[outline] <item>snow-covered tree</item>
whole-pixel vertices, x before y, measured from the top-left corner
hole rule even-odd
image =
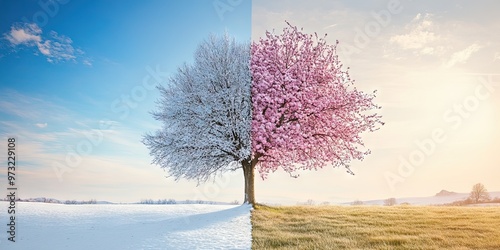
[[[239,44],[227,37],[212,37],[202,43],[196,51],[194,64],[180,67],[167,86],[159,86],[162,98],[159,104],[159,110],[153,113],[154,118],[163,123],[163,128],[153,134],[145,136],[144,141],[154,158],[153,162],[166,169],[175,178],[197,179],[201,183],[218,173],[243,168],[245,183],[245,203],[255,204],[254,173],[257,168],[263,178],[280,167],[291,174],[298,169],[316,169],[329,165],[345,167],[350,174],[349,163],[352,159],[362,159],[370,151],[365,149],[360,133],[377,130],[381,117],[374,112],[366,113],[378,108],[373,102],[376,93],[368,94],[357,90],[347,71],[343,70],[336,53],[336,45],[328,45],[324,39],[303,33],[290,25],[279,35],[267,32],[265,37],[251,44]]]
[[[238,43],[227,35],[220,37],[213,35],[199,45],[194,55],[194,61],[192,65],[185,64],[179,68],[167,85],[158,87],[162,97],[158,103],[158,110],[152,113],[155,119],[162,122],[163,127],[154,133],[145,136],[143,142],[149,149],[154,163],[167,170],[169,174],[177,180],[181,178],[192,179],[202,182],[206,181],[217,174],[238,169],[250,160],[251,100],[250,101],[251,79],[249,68],[250,56],[250,44]]]

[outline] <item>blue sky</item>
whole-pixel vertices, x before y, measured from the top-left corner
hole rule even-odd
[[[12,136],[18,138],[19,182],[22,197],[46,196],[62,199],[86,199],[93,198],[120,201],[136,201],[142,198],[189,198],[197,183],[180,183],[175,190],[169,189],[167,183],[174,184],[159,167],[150,165],[151,160],[146,149],[140,141],[144,134],[158,128],[159,124],[148,113],[154,109],[157,92],[153,87],[159,82],[165,82],[170,74],[184,62],[189,62],[198,43],[211,33],[220,34],[227,32],[241,42],[250,42],[251,26],[251,1],[242,1],[234,6],[223,1],[217,5],[210,1],[52,1],[50,6],[44,7],[37,1],[2,1],[0,11],[0,134],[3,139]],[[78,153],[79,158],[66,158]],[[57,162],[70,169],[60,167]]]
[[[149,112],[155,109],[156,90],[151,87],[157,82],[164,82],[183,62],[190,62],[196,45],[211,33],[221,34],[226,31],[240,41],[254,40],[265,34],[265,30],[281,30],[287,20],[309,32],[328,33],[327,41],[340,40],[339,55],[360,89],[366,91],[378,90],[377,103],[381,105],[385,126],[375,133],[362,135],[372,152],[363,162],[352,162],[353,177],[343,170],[327,167],[318,171],[303,171],[297,179],[279,171],[270,175],[268,180],[256,180],[256,199],[264,202],[290,204],[309,199],[333,202],[415,196],[430,196],[442,189],[467,193],[475,183],[482,182],[491,192],[500,190],[499,176],[500,120],[500,21],[498,1],[485,1],[479,4],[468,1],[414,1],[402,0],[346,1],[317,0],[313,1],[289,0],[275,1],[257,0],[225,1],[93,1],[69,0],[51,1],[52,5],[47,8],[34,1],[0,1],[0,138],[14,137],[18,138],[19,184],[21,197],[51,197],[59,199],[94,199],[121,202],[131,202],[146,198],[200,199],[224,201],[243,200],[243,177],[241,171],[226,174],[197,187],[195,182],[180,181],[164,178],[167,173],[152,164],[147,149],[140,141],[145,133],[159,128],[160,124],[153,120]],[[0,174],[0,188],[5,189],[5,172]],[[0,152],[6,152],[6,143],[0,143]],[[434,147],[429,147],[428,140],[433,140]],[[438,143],[433,134],[440,134]]]

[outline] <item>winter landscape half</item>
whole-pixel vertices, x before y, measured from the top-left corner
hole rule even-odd
[[[9,242],[6,236],[0,239],[0,249],[38,250],[69,249],[168,249],[251,249],[250,205],[213,205],[191,204],[163,205],[149,205],[129,204],[125,205],[113,204],[73,205],[27,202],[18,202],[16,213],[16,232],[15,243]],[[0,202],[1,210],[7,210],[8,202]],[[9,224],[2,215],[1,224]]]

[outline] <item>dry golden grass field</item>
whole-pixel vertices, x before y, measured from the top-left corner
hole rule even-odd
[[[463,250],[467,249],[490,250],[500,250],[500,207],[459,207],[425,206],[295,206],[273,207],[262,205],[257,205],[252,212],[253,239],[252,248],[256,250],[263,249],[405,249],[419,250],[444,249]]]

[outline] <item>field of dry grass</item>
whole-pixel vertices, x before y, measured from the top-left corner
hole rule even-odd
[[[449,207],[415,206],[304,206],[273,207],[258,205],[252,212],[253,240],[252,249],[380,249],[410,249],[414,250],[447,249],[461,250],[465,249],[500,250],[500,207]]]

